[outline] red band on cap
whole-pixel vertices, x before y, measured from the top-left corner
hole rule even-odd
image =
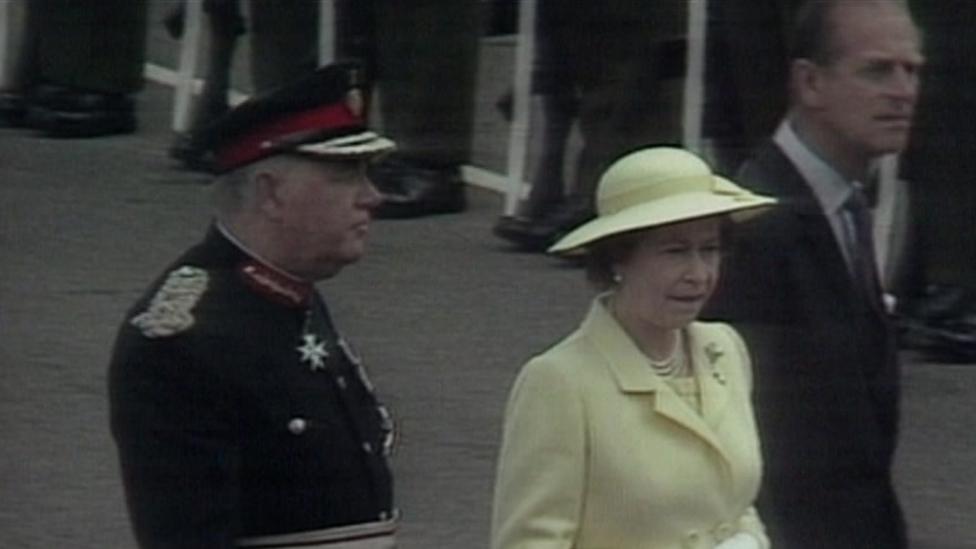
[[[216,154],[216,164],[221,171],[226,171],[259,159],[274,151],[269,145],[287,136],[305,131],[339,129],[352,126],[359,126],[363,124],[361,118],[357,116],[342,102],[287,115],[272,122],[255,128],[224,145]]]

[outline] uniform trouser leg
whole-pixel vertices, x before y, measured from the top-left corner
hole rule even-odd
[[[143,85],[143,69],[146,47],[147,0],[31,0],[29,7],[33,12],[31,16],[36,29],[37,64],[36,71],[38,78],[43,82],[101,93],[130,94],[139,91]]]
[[[644,2],[619,0],[596,6],[590,15],[598,21],[576,21],[572,26],[578,31],[563,38],[563,49],[574,54],[574,72],[579,91],[579,123],[583,144],[579,159],[576,183],[571,200],[576,208],[591,209],[595,190],[600,174],[618,157],[637,148],[657,144],[679,144],[682,136],[682,109],[687,3],[673,0],[655,4],[656,9],[648,10]]]
[[[541,149],[537,166],[534,171],[531,188],[522,212],[525,217],[532,219],[540,219],[553,212],[562,204],[565,192],[564,164],[568,141],[575,118],[575,102],[570,98],[548,95],[541,95],[536,102],[542,110]]]
[[[477,67],[478,40],[481,34],[480,2],[472,0],[377,0],[377,67],[380,92],[380,107],[385,132],[395,139],[403,156],[447,165],[464,163],[469,160],[473,123],[474,90]]]
[[[229,109],[228,96],[230,85],[230,76],[239,35],[243,32],[243,19],[240,11],[241,7],[237,0],[209,6],[205,5],[207,25],[209,30],[209,37],[206,55],[206,75],[202,90],[195,104],[192,118],[191,131],[203,128]]]
[[[976,231],[976,186],[970,182],[976,166],[976,159],[971,152],[976,146],[976,138],[971,130],[973,118],[976,114],[976,100],[971,91],[976,83],[976,74],[972,69],[972,56],[976,48],[976,37],[969,31],[976,22],[976,3],[963,0],[955,0],[933,3],[918,0],[910,3],[919,24],[925,32],[926,66],[911,141],[904,156],[907,178],[914,187],[920,259],[926,283],[963,288],[976,295],[976,239],[970,238]]]
[[[253,85],[257,93],[264,92],[284,83],[314,71],[318,65],[319,0],[251,0],[248,20],[251,44],[251,73]]]
[[[683,81],[679,78],[660,80],[651,84],[650,89],[628,76],[620,80],[612,79],[592,84],[584,88],[580,102],[579,121],[583,144],[578,163],[576,183],[573,193],[573,201],[579,204],[591,204],[600,175],[615,159],[628,152],[650,145],[679,145],[681,140],[682,98]],[[643,98],[620,99],[620,90],[644,90]]]

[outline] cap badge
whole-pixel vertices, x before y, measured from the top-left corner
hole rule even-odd
[[[325,369],[325,364],[324,359],[328,358],[330,354],[326,349],[324,341],[319,339],[315,334],[306,333],[302,335],[303,344],[295,348],[301,356],[300,360],[309,364],[312,371],[322,370]]]
[[[364,116],[365,106],[365,100],[362,91],[359,89],[351,89],[346,93],[345,100],[345,104],[351,113],[358,118],[362,118]]]
[[[194,325],[195,320],[191,312],[207,287],[209,277],[206,271],[197,267],[183,266],[170,273],[151,301],[147,310],[131,318],[130,323],[141,330],[146,337],[153,338],[172,336],[185,331]]]

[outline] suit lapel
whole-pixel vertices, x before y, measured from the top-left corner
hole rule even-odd
[[[729,398],[724,371],[719,375],[713,375],[709,365],[706,348],[700,348],[700,336],[694,334],[690,336],[693,362],[698,369],[704,367],[705,372],[698,376],[702,394],[703,414],[699,415],[662,379],[653,372],[646,358],[600,302],[600,297],[593,304],[582,329],[603,357],[620,391],[626,394],[646,394],[647,401],[653,406],[653,411],[693,433],[713,447],[717,453],[727,460],[723,446],[715,428],[726,408]],[[721,353],[721,349],[714,349]]]
[[[865,297],[855,290],[860,282],[853,279],[836,237],[820,204],[807,182],[778,146],[770,141],[756,159],[759,168],[770,176],[762,178],[748,178],[768,182],[769,188],[758,189],[781,199],[780,207],[792,214],[795,223],[797,239],[797,246],[809,249],[817,267],[815,272],[803,273],[808,276],[816,276],[828,287],[834,300],[839,303],[858,303]]]

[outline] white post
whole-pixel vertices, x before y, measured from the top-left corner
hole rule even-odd
[[[705,50],[707,27],[707,0],[693,0],[688,2],[688,21],[686,71],[682,104],[683,116],[682,122],[683,132],[682,142],[687,149],[703,154],[702,131],[705,94]]]
[[[8,1],[0,3],[0,86],[8,85],[10,79],[8,76],[10,69],[9,50],[12,33],[11,32],[10,15],[11,3]]]
[[[184,31],[180,46],[180,52],[178,72],[176,76],[174,106],[172,126],[174,131],[181,132],[188,130],[190,122],[190,111],[192,107],[192,100],[196,86],[196,74],[199,61],[199,45],[202,33],[202,0],[185,0]]]
[[[318,44],[318,61],[320,66],[327,65],[335,60],[335,0],[320,0]]]
[[[531,78],[535,39],[536,0],[524,0],[519,4],[518,25],[513,84],[513,116],[511,125],[507,158],[507,187],[504,206],[504,215],[514,214],[522,194],[525,176],[530,113]]]
[[[873,213],[873,234],[875,245],[875,260],[882,273],[882,282],[888,282],[887,274],[892,268],[892,262],[899,251],[892,249],[892,239],[895,234],[904,232],[905,228],[898,226],[900,221],[897,214],[900,209],[908,207],[902,203],[908,198],[906,194],[901,192],[904,182],[900,181],[898,176],[899,164],[899,155],[891,154],[883,157],[879,163],[877,200]]]

